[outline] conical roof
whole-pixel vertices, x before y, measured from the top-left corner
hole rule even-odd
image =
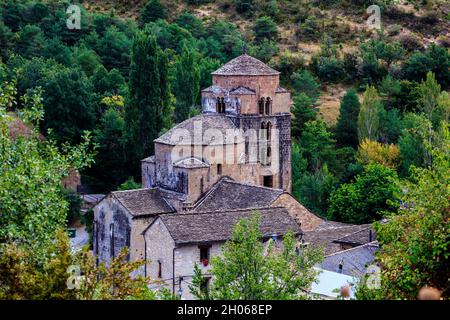
[[[251,75],[255,76],[264,75],[277,75],[281,72],[276,71],[261,61],[257,59],[246,54],[243,54],[233,59],[214,72],[212,72],[212,75],[231,75],[229,76],[238,75]]]

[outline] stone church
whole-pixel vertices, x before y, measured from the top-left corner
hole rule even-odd
[[[326,230],[336,232],[342,237],[356,231],[364,230],[364,227],[347,225],[323,220],[310,212],[291,196],[291,102],[290,93],[279,85],[279,73],[262,62],[244,53],[212,73],[212,85],[201,91],[202,113],[179,124],[155,140],[155,154],[141,161],[143,189],[111,192],[94,209],[94,252],[100,262],[107,262],[126,246],[130,248],[128,260],[146,260],[141,273],[164,283],[174,292],[178,290],[188,297],[187,288],[194,264],[199,262],[207,274],[208,261],[211,255],[220,254],[220,247],[229,237],[234,224],[241,218],[248,217],[257,210],[261,215],[261,231],[266,239],[279,239],[289,230],[294,231],[304,244],[310,238],[319,243],[335,248],[340,244],[333,242]]]

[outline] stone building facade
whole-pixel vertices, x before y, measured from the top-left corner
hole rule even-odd
[[[109,263],[125,246],[129,248],[129,261],[144,260],[146,265],[138,273],[149,276],[174,292],[181,288],[184,297],[191,298],[187,285],[195,264],[201,262],[204,258],[220,254],[220,247],[230,236],[232,228],[240,218],[247,217],[257,210],[261,215],[261,231],[267,240],[272,235],[283,236],[289,229],[304,236],[302,241],[316,242],[328,247],[328,252],[338,247],[334,233],[339,230],[339,238],[360,230],[353,226],[325,221],[307,210],[291,194],[291,136],[290,93],[279,86],[279,73],[258,60],[245,54],[232,60],[213,73],[212,86],[202,90],[202,113],[179,124],[155,140],[155,154],[141,161],[143,189],[112,192],[94,207],[94,250],[99,262]]]
[[[226,240],[230,239],[233,226],[242,218],[248,218],[256,211],[251,209],[244,210],[231,210],[196,213],[191,213],[180,215],[160,215],[143,233],[146,251],[146,261],[144,274],[155,281],[153,288],[165,287],[176,293],[183,299],[194,299],[188,287],[194,275],[194,266],[198,265],[204,275],[205,287],[208,287],[213,278],[211,278],[209,260],[213,257],[221,254],[221,247]],[[258,211],[260,215],[261,232],[266,243],[269,239],[280,241],[286,232],[291,231],[299,237],[303,232],[285,208],[277,208],[260,208]]]
[[[216,71],[212,73],[212,86],[202,90],[202,114],[186,120],[155,140],[155,155],[142,161],[142,180],[145,188],[162,188],[179,194],[179,203],[172,203],[176,207],[188,210],[199,197],[223,176],[228,176],[238,181],[274,188],[279,188],[289,192],[291,188],[291,137],[290,133],[291,119],[290,111],[291,101],[289,92],[279,86],[279,73],[253,57],[244,54],[232,60]]]

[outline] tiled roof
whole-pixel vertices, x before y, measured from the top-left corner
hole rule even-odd
[[[161,195],[158,189],[154,188],[155,189],[141,189],[122,191],[118,191],[112,192],[112,196],[113,196],[129,211],[131,215],[135,216],[146,215],[153,215],[163,213],[167,213],[174,212],[174,210],[164,199]]]
[[[204,195],[197,203],[194,208],[194,212],[201,212],[225,210],[229,210],[267,207],[271,205],[284,191],[280,189],[268,188],[266,187],[240,183],[227,178],[223,178]]]
[[[339,271],[339,264],[342,263],[342,273],[353,276],[360,276],[364,274],[367,270],[367,266],[373,263],[375,254],[378,250],[378,243],[375,241],[342,251],[326,256],[322,264],[322,268],[326,270],[337,272]]]
[[[297,234],[302,233],[300,228],[293,218],[289,214],[285,208],[265,208],[227,211],[202,213],[180,214],[173,214],[161,215],[159,217],[168,230],[175,243],[179,245],[184,244],[218,242],[222,242],[230,239],[233,228],[240,219],[250,217],[257,211],[260,215],[260,230],[264,237],[269,237],[273,235],[283,235],[290,230]]]
[[[359,225],[354,225],[331,221],[325,221],[312,231],[305,232],[305,233],[303,238],[308,242],[315,245],[320,245],[325,246],[325,254],[328,255],[342,250],[341,248],[341,244],[337,243],[335,240],[342,238],[359,231],[369,228],[371,224]],[[365,243],[369,242],[368,237]]]
[[[246,54],[244,54],[233,59],[217,70],[211,73],[214,75],[277,75],[280,73],[265,64],[261,61],[257,59]]]
[[[238,130],[231,120],[223,114],[209,113],[204,113],[186,120],[182,122],[155,140],[155,142],[160,143],[174,145],[189,145],[193,144],[198,145],[232,144],[238,142],[244,142],[243,133],[235,130]],[[222,135],[222,137],[206,141],[209,138],[215,137],[218,130]],[[238,134],[237,139],[232,132],[237,132]],[[200,132],[200,135],[195,133]],[[208,130],[207,134],[204,133]]]
[[[233,95],[253,95],[257,93],[253,90],[243,86],[240,86],[230,91],[230,94]]]

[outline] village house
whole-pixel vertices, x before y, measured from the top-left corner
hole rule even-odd
[[[261,231],[266,239],[273,236],[282,237],[289,229],[302,236],[303,244],[325,245],[327,255],[371,242],[374,236],[367,226],[350,225],[325,220],[310,212],[290,194],[292,186],[291,175],[291,101],[289,92],[280,86],[279,73],[253,57],[244,54],[227,63],[212,74],[212,86],[202,90],[202,113],[182,122],[155,140],[155,154],[141,161],[142,189],[112,192],[100,201],[94,208],[94,250],[99,262],[109,262],[124,247],[129,247],[129,261],[144,260],[145,264],[140,272],[157,280],[173,292],[181,291],[184,298],[191,298],[187,285],[196,262],[201,265],[212,256],[220,254],[220,246],[230,237],[232,228],[240,218],[247,217],[257,210],[261,215]],[[345,237],[360,231],[359,242],[346,241]]]
[[[297,236],[301,236],[302,232],[299,226],[284,208],[274,207],[276,208],[266,208],[195,213],[189,213],[180,215],[170,214],[161,215],[151,223],[143,233],[146,253],[145,275],[160,282],[158,288],[165,287],[178,294],[182,299],[192,299],[193,297],[189,290],[189,285],[192,281],[196,264],[200,267],[204,276],[204,285],[206,290],[211,280],[209,260],[214,256],[220,255],[221,247],[225,241],[230,239],[234,225],[242,218],[250,218],[252,214],[256,213],[260,214],[260,227],[264,242],[270,239],[278,242],[290,230]]]

